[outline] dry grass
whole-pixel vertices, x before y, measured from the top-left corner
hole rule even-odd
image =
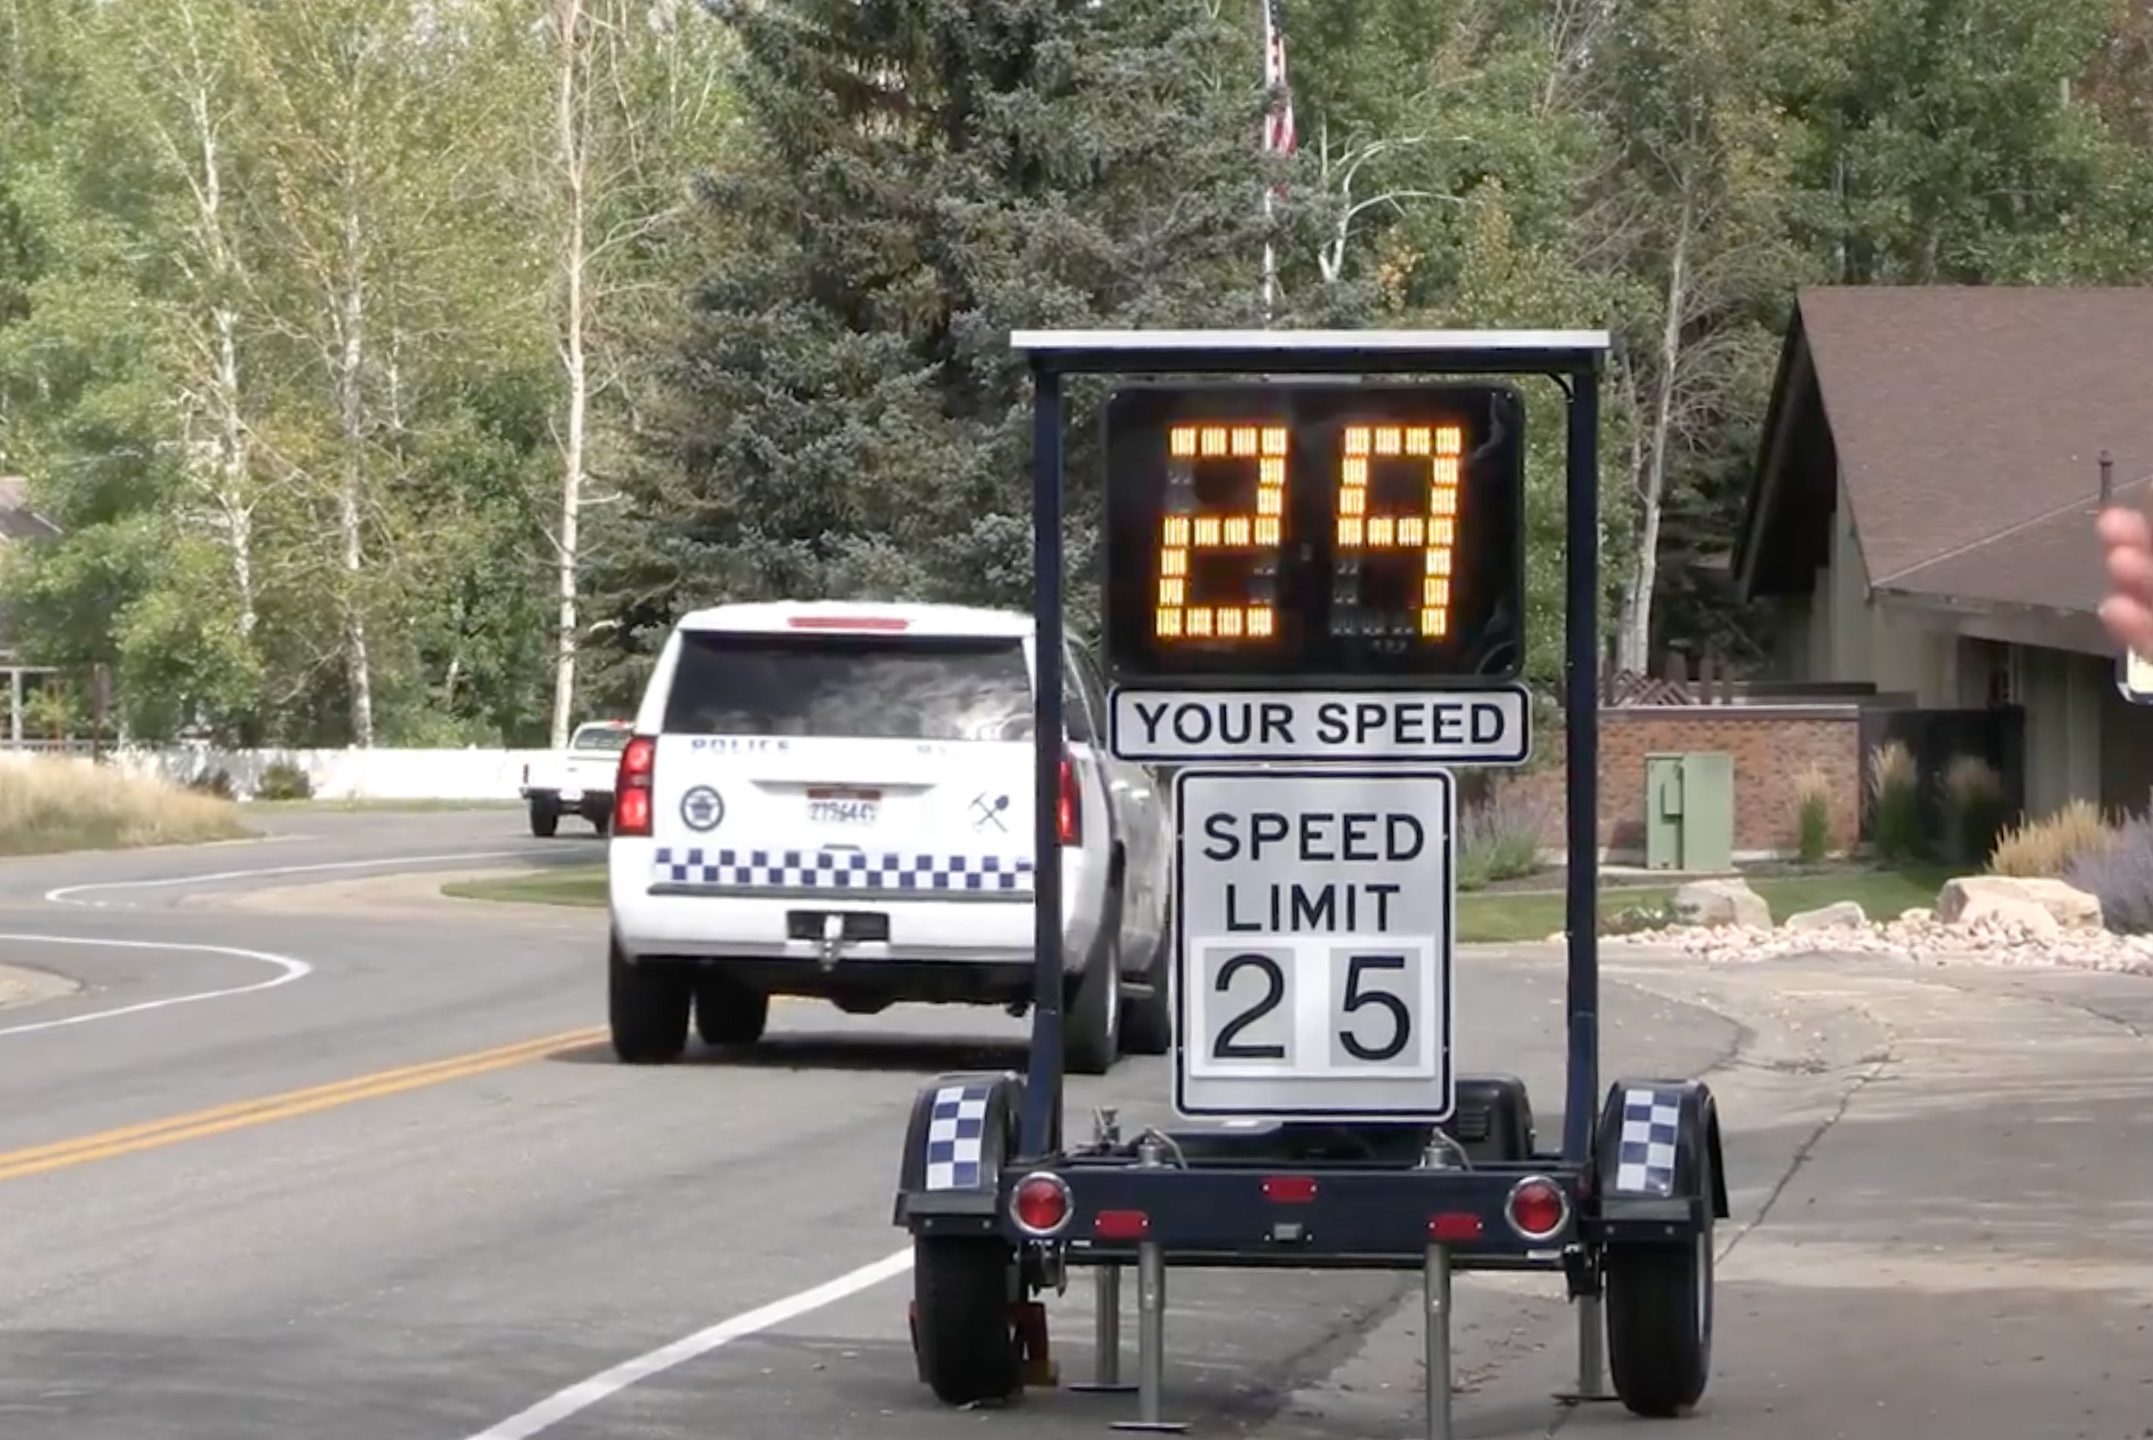
[[[2014,877],[2061,878],[2080,858],[2101,854],[2114,843],[2115,833],[2094,804],[2076,799],[2049,816],[2038,820],[2030,819],[2004,832],[1987,865],[1990,873]]]
[[[35,756],[0,756],[0,854],[23,854],[200,842],[241,837],[248,833],[233,802],[182,788],[155,777],[133,775],[113,767],[70,758]]]

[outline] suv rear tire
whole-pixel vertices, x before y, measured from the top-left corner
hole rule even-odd
[[[1118,1056],[1120,1024],[1120,900],[1117,892],[1111,895],[1101,920],[1102,929],[1075,984],[1063,1020],[1064,1067],[1073,1074],[1106,1075]]]
[[[1172,1023],[1173,911],[1170,899],[1162,913],[1162,934],[1154,949],[1143,978],[1149,995],[1125,995],[1120,1022],[1122,1053],[1136,1055],[1165,1055],[1172,1047]]]
[[[696,976],[694,983],[694,1014],[697,1033],[705,1043],[714,1046],[752,1044],[761,1038],[766,1028],[770,997],[722,973],[709,972]]]
[[[680,967],[662,963],[630,964],[615,942],[609,946],[609,1016],[613,1049],[619,1061],[632,1064],[666,1063],[678,1059],[685,1049],[693,989],[693,977]]]

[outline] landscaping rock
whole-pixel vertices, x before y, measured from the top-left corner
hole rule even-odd
[[[1971,925],[1991,917],[2011,922],[2022,922],[2029,908],[2041,910],[2056,927],[2097,930],[2104,927],[2099,899],[2060,880],[2001,876],[1954,877],[1940,891],[1935,913],[1938,920],[1951,925]]]
[[[1860,903],[1852,901],[1839,901],[1820,908],[1791,915],[1784,923],[1784,929],[1793,932],[1811,932],[1823,930],[1859,928],[1868,925],[1868,918]]]
[[[1909,907],[1901,912],[1897,922],[1903,925],[1927,925],[1934,922],[1935,916],[1933,909],[1926,907]]]
[[[1682,885],[1673,895],[1670,908],[1677,920],[1688,925],[1711,927],[1737,926],[1742,928],[1768,930],[1773,926],[1768,904],[1739,878],[1696,881]]]

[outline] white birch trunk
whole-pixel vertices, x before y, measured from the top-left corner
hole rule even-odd
[[[341,215],[342,271],[335,302],[338,332],[335,378],[342,457],[338,495],[338,519],[345,576],[344,615],[346,671],[350,691],[352,742],[361,748],[370,748],[374,742],[370,663],[364,602],[360,592],[364,569],[363,504],[366,467],[363,382],[365,312],[363,234],[355,176],[347,173]],[[347,157],[347,166],[356,165],[356,150]]]
[[[588,250],[585,232],[588,149],[588,45],[583,0],[555,0],[560,69],[557,90],[557,140],[564,187],[565,227],[563,246],[565,309],[561,354],[567,391],[565,424],[561,448],[561,486],[556,561],[557,622],[551,731],[553,748],[565,747],[572,729],[577,657],[579,525],[586,457],[590,379],[585,335]]]
[[[1683,318],[1688,300],[1688,259],[1694,221],[1694,203],[1686,191],[1679,212],[1669,268],[1664,319],[1654,390],[1653,409],[1646,440],[1643,473],[1638,480],[1642,506],[1637,564],[1622,601],[1616,660],[1618,668],[1642,674],[1649,668],[1649,644],[1666,471],[1682,345]]]

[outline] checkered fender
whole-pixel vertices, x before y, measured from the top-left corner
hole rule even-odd
[[[974,1189],[983,1186],[983,1150],[991,1081],[944,1085],[936,1090],[925,1138],[925,1188],[929,1190]]]
[[[1665,1197],[1673,1194],[1681,1108],[1681,1092],[1640,1086],[1625,1086],[1622,1099],[1621,1124],[1613,1188],[1618,1192]]]
[[[941,894],[1031,894],[1034,862],[1020,857],[886,852],[684,848],[658,847],[653,858],[654,878],[661,883],[729,889],[764,889]]]

